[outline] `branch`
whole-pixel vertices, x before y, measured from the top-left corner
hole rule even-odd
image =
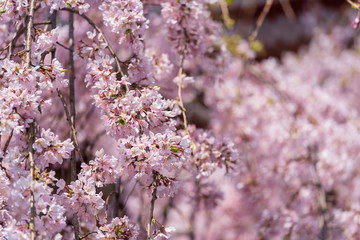
[[[108,210],[110,197],[114,194],[116,193],[113,191],[112,190],[108,196],[107,196],[105,204],[105,224],[107,224],[108,218]]]
[[[150,210],[150,215],[147,230],[147,239],[150,240],[151,240],[151,227],[153,220],[153,216],[155,201],[157,197],[156,196],[157,191],[156,174],[155,170],[153,170],[153,184],[152,184],[154,188],[152,192],[152,196]]]
[[[120,195],[121,181],[121,177],[119,177],[116,182],[115,187],[115,203],[113,213],[113,218],[117,217],[118,215],[119,205]]]
[[[290,0],[280,0],[280,3],[283,10],[287,18],[291,20],[295,20],[296,19],[296,15],[291,5]]]
[[[67,120],[68,121],[71,128],[72,128],[71,120],[71,116],[67,106],[67,103],[65,101],[61,91],[58,89],[56,89],[58,96],[60,99],[62,103],[63,107],[64,108]],[[76,135],[76,131],[75,129],[71,129],[71,131],[73,135],[75,148],[79,155],[81,163],[82,162],[84,162],[83,156],[82,156],[80,148]]]
[[[69,49],[71,48],[67,47],[61,43],[57,41],[56,44],[57,44],[63,48],[69,51],[71,50]]]
[[[133,187],[130,192],[126,198],[122,207],[121,212],[124,211],[125,208],[130,197],[134,191],[136,186],[138,182],[139,181],[136,181]]]
[[[117,65],[118,71],[117,73],[120,73],[122,77],[124,74],[121,69],[121,64],[122,62],[118,57],[108,41],[103,32],[90,18],[83,14],[80,14],[77,10],[68,8],[63,8],[65,9],[60,9],[63,10],[68,11],[76,14],[86,20],[96,31],[102,35],[105,43],[106,43],[107,47],[106,47],[109,51],[115,60]]]
[[[96,234],[98,232],[90,232],[84,235],[85,236],[80,237],[80,239],[84,239],[88,237],[88,236],[92,234]]]
[[[249,38],[250,42],[254,41],[257,38],[259,30],[265,19],[274,1],[275,0],[266,0],[266,3],[259,17],[256,22],[256,26],[254,30]]]
[[[75,118],[76,114],[75,105],[75,79],[74,56],[74,15],[71,11],[69,14],[69,40],[70,44],[69,51],[69,61],[70,69],[69,86],[70,114],[67,108],[64,104],[65,103],[64,99],[60,97],[62,94],[59,95],[60,90],[57,89],[58,94],[63,104],[70,127],[70,136],[72,141],[76,147],[76,151],[78,152],[82,160],[82,158],[79,145],[77,140],[75,126]],[[71,153],[70,164],[71,177],[71,181],[75,181],[77,177],[76,160],[76,154],[74,149]],[[80,240],[79,220],[76,212],[73,216],[72,222],[74,229],[75,240]],[[56,28],[56,11],[54,11],[52,19],[52,28]],[[52,56],[55,57],[55,52]]]
[[[34,13],[35,0],[31,0],[29,6],[29,11],[27,17],[26,37],[25,54],[25,68],[29,67],[31,63],[31,49],[32,33]],[[28,151],[29,160],[30,164],[30,174],[32,182],[36,181],[35,176],[35,170],[34,153],[33,144],[35,140],[35,122],[34,118],[32,124],[31,122],[27,133]],[[34,193],[32,187],[33,184],[31,184],[30,191],[30,221],[29,225],[30,231],[30,236],[31,240],[36,240],[35,221],[36,210],[35,205],[35,198]]]
[[[317,163],[317,158],[315,155],[317,151],[317,146],[312,146],[314,147],[308,147],[308,158],[312,165],[313,174],[315,179],[315,185],[318,191],[318,200],[319,210],[321,217],[321,223],[320,221],[321,231],[319,237],[320,240],[323,240],[332,239],[331,233],[330,230],[330,217],[327,205],[326,193],[321,183],[320,178],[318,174],[316,165]]]
[[[183,120],[184,124],[184,127],[186,134],[190,136],[187,126],[187,123],[186,110],[183,103],[182,94],[182,90],[183,86],[182,79],[181,75],[183,74],[183,68],[185,57],[186,40],[184,40],[183,46],[182,48],[180,65],[178,73],[179,82],[178,91],[179,105],[182,111]],[[186,32],[185,30],[185,34],[186,36]]]
[[[227,0],[220,0],[220,2],[219,2],[222,14],[222,17],[224,21],[224,23],[227,28],[231,28],[234,24],[234,20],[230,18],[228,7],[228,5],[226,1]]]
[[[8,147],[10,143],[11,139],[13,135],[13,130],[12,130],[6,142],[2,151],[3,153],[3,155],[0,159],[0,163],[2,162],[3,158],[4,157]]]

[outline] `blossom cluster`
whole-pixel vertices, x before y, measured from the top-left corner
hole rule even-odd
[[[187,239],[313,239],[317,238],[356,239],[360,237],[358,216],[359,210],[359,141],[360,112],[359,97],[359,53],[349,48],[349,41],[357,51],[360,45],[348,29],[333,27],[331,31],[316,30],[311,44],[298,53],[288,53],[277,59],[256,60],[256,53],[248,41],[241,39],[232,47],[224,36],[222,24],[211,17],[229,1],[207,0],[121,0],[117,1],[53,0],[26,1],[0,0],[0,239]]]

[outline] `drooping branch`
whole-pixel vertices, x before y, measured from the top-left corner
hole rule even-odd
[[[231,28],[233,26],[234,22],[234,20],[230,18],[229,10],[228,9],[228,5],[226,1],[227,0],[222,0],[219,2],[222,14],[222,16],[224,23],[227,28]]]
[[[70,45],[69,58],[70,71],[69,84],[69,91],[70,113],[70,120],[71,128],[70,126],[71,135],[71,139],[73,142],[77,141],[75,126],[76,113],[75,106],[75,79],[74,56],[74,13],[70,12],[69,15],[69,41]],[[71,181],[75,181],[77,177],[76,154],[74,149],[71,153],[71,160],[70,164],[71,172]],[[73,223],[75,236],[75,240],[79,240],[80,238],[79,221],[76,212],[73,216]],[[81,154],[79,145],[77,143],[77,147],[79,154]]]
[[[115,196],[114,205],[113,216],[114,218],[118,216],[119,205],[120,197],[121,180],[121,177],[117,179],[115,186]]]
[[[319,235],[319,239],[322,240],[330,240],[332,239],[330,225],[330,218],[329,211],[327,207],[327,200],[326,193],[323,187],[318,174],[317,165],[317,159],[316,155],[317,151],[317,146],[311,146],[313,147],[308,147],[308,158],[311,163],[314,178],[314,182],[316,189],[317,187],[318,194],[318,198],[317,200],[319,208],[319,212],[321,216],[320,227],[321,225],[321,230]]]
[[[27,17],[27,21],[25,47],[25,68],[29,67],[31,63],[31,56],[32,34],[33,22],[34,16],[34,12],[35,0],[31,0],[29,6]],[[32,181],[36,181],[35,176],[35,170],[34,153],[33,144],[35,140],[35,130],[36,128],[35,123],[35,119],[31,122],[27,133],[28,151],[28,155],[30,166],[30,174]],[[36,240],[35,219],[36,213],[35,202],[35,198],[34,193],[32,187],[30,187],[30,221],[29,225],[30,231],[30,236],[31,240]]]
[[[154,212],[155,201],[157,197],[156,194],[157,194],[157,190],[156,175],[157,174],[156,171],[153,170],[153,181],[152,185],[153,187],[151,203],[150,208],[150,213],[149,220],[147,228],[147,239],[150,240],[151,238],[151,227],[152,223],[154,220],[153,214]]]
[[[287,18],[291,20],[295,20],[296,19],[296,15],[291,5],[290,0],[280,0],[280,3],[283,10]]]
[[[267,15],[270,10],[270,9],[273,4],[274,0],[266,0],[265,6],[264,7],[261,13],[256,22],[256,25],[254,30],[250,36],[249,38],[250,42],[254,41],[257,38],[260,28],[262,25]]]
[[[0,158],[0,165],[6,152],[12,138],[13,134],[13,130],[12,130],[6,142],[2,151],[3,152],[3,156],[1,157]]]
[[[182,91],[183,85],[182,78],[184,67],[183,68],[185,57],[186,41],[185,39],[182,47],[180,64],[178,74],[179,81],[178,92],[179,105],[181,110],[182,110],[183,122],[184,127],[186,134],[190,136],[187,126],[187,120],[186,113],[186,109],[185,109],[182,97]],[[185,29],[185,38],[187,36]]]
[[[115,59],[118,70],[118,72],[122,75],[120,76],[124,76],[124,73],[122,72],[121,65],[122,62],[116,54],[115,51],[114,51],[102,30],[88,17],[84,14],[82,14],[76,10],[75,9],[65,8],[61,10],[63,10],[71,12],[76,14],[80,16],[90,24],[96,31],[102,35],[107,48],[114,59]]]
[[[68,111],[68,106],[63,96],[62,92],[58,89],[56,89],[58,96],[60,99],[62,103],[65,113],[67,120],[70,126],[70,128],[72,128],[71,119],[71,115],[69,109]],[[75,129],[70,129],[71,133],[72,132],[74,140],[74,143],[73,141],[76,151],[78,152],[80,159],[81,162],[84,162],[83,155],[82,157],[81,151],[76,135],[76,129],[74,128]]]

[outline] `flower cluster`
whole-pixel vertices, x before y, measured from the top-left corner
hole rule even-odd
[[[139,0],[125,0],[117,1],[105,0],[99,7],[100,11],[102,11],[103,15],[104,24],[110,27],[111,31],[119,36],[119,44],[126,44],[130,46],[134,53],[139,53],[142,49],[142,36],[147,27],[148,22],[144,16],[143,9],[143,3]]]
[[[36,166],[42,169],[46,168],[49,164],[62,163],[63,159],[69,159],[71,151],[75,149],[69,138],[63,142],[60,141],[57,135],[56,135],[49,129],[42,129],[39,138],[35,140],[35,143],[33,144],[33,148],[36,152]]]
[[[54,10],[58,10],[64,8],[74,8],[78,9],[81,14],[86,12],[89,10],[90,6],[91,5],[84,0],[43,0],[39,3],[41,3],[41,7],[45,8],[43,7],[49,6],[50,8],[50,12],[51,14]]]
[[[120,0],[116,1],[54,0],[0,0],[0,239],[164,239],[318,239],[359,239],[360,234],[358,217],[360,206],[359,141],[360,112],[359,75],[359,41],[352,36],[352,29],[331,27],[332,31],[316,30],[309,46],[296,53],[283,54],[279,59],[254,60],[255,54],[248,42],[237,36],[224,36],[223,26],[212,19],[220,9],[225,14],[227,1],[211,0]],[[360,23],[356,17],[354,27]]]
[[[101,227],[98,231],[97,235],[97,239],[104,239],[102,240],[111,239],[133,240],[137,239],[138,233],[138,228],[136,225],[129,223],[129,220],[126,216],[122,218],[116,218],[112,219],[111,223],[108,224]]]

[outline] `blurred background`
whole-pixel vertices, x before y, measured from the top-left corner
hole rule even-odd
[[[350,7],[346,0],[274,0],[269,12],[266,17],[259,31],[258,39],[264,46],[263,52],[258,57],[259,60],[270,56],[279,57],[285,51],[297,51],[300,47],[309,43],[313,33],[313,28],[320,26],[326,28],[330,28],[334,23],[341,24],[353,31],[351,24],[356,15],[356,11]],[[229,17],[234,20],[234,25],[229,30],[230,35],[239,35],[244,38],[247,38],[255,28],[255,23],[264,7],[267,0],[227,0],[229,7]],[[214,17],[220,20],[221,16],[220,8],[213,11]]]

